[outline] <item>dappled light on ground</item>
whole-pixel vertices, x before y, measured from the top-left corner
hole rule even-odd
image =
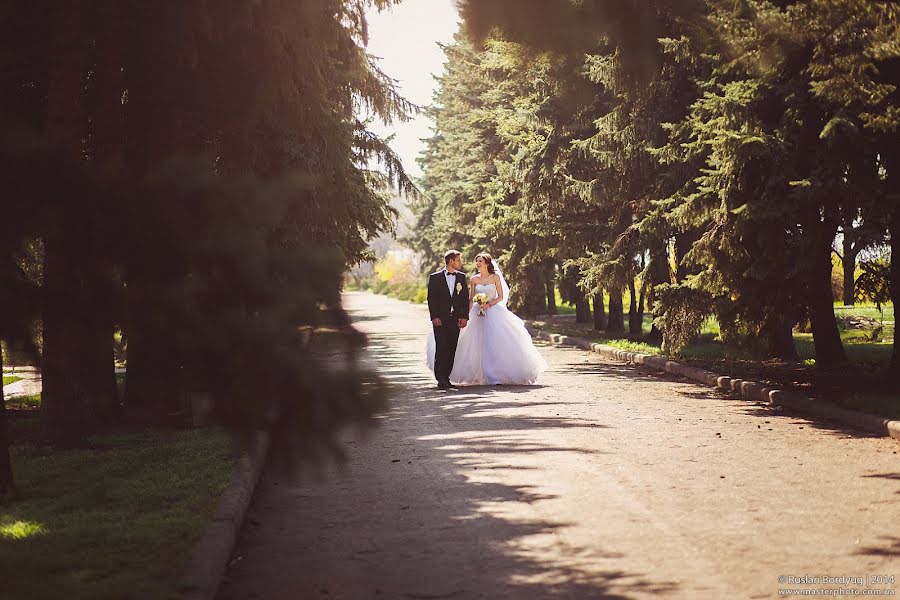
[[[900,517],[892,441],[849,436],[824,425],[782,415],[677,378],[602,359],[581,350],[539,346],[551,367],[535,386],[471,386],[448,392],[438,391],[423,358],[428,322],[425,308],[365,294],[347,294],[347,304],[359,327],[370,337],[366,358],[394,388],[394,395],[369,432],[346,431],[340,440],[347,449],[348,462],[319,471],[304,468],[293,480],[269,472],[262,482],[220,600],[264,597],[509,598],[681,598],[770,597],[776,590],[779,572],[826,566],[844,570],[859,563],[857,548],[870,548],[867,565],[884,568],[894,548],[878,535]],[[815,471],[819,486],[796,475]],[[841,519],[850,511],[867,519]],[[846,539],[862,540],[848,552]]]
[[[43,524],[35,522],[18,520],[10,522],[5,522],[7,516],[0,514],[0,538],[8,540],[20,540],[44,534],[46,530]]]

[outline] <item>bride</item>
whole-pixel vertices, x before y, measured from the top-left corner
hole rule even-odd
[[[473,385],[518,384],[533,384],[547,367],[546,362],[535,348],[522,320],[508,310],[509,288],[501,271],[488,253],[479,253],[475,260],[478,274],[469,281],[469,299],[470,305],[468,326],[461,330],[453,368],[449,377],[452,383]],[[429,367],[433,369],[434,341],[432,333],[427,352]],[[479,293],[485,295],[488,301],[480,306],[474,300]]]

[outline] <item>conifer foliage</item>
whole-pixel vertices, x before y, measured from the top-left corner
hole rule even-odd
[[[882,244],[895,249],[900,235],[897,152],[900,10],[897,2],[728,0],[611,2],[475,0],[460,2],[466,28],[446,51],[448,60],[432,109],[437,123],[422,164],[425,197],[418,206],[420,248],[432,258],[444,247],[487,248],[509,265],[523,292],[518,297],[522,312],[547,312],[548,306],[524,307],[536,265],[551,264],[563,292],[582,310],[586,293],[595,300],[597,328],[623,330],[623,291],[630,291],[629,329],[638,334],[641,314],[649,301],[665,348],[676,351],[695,337],[707,316],[717,316],[725,344],[746,346],[761,355],[796,360],[791,329],[808,320],[814,337],[817,367],[830,368],[847,361],[833,312],[832,255],[837,233],[844,234],[850,263],[863,247]],[[891,288],[894,300],[900,299],[900,270],[891,262]],[[900,352],[895,345],[892,373],[900,378]]]
[[[268,428],[284,433],[278,441],[310,450],[331,446],[330,435],[340,423],[368,417],[384,398],[377,378],[360,370],[353,356],[361,343],[340,306],[342,272],[366,255],[368,240],[391,226],[392,211],[385,202],[384,186],[414,189],[394,154],[354,116],[364,106],[383,120],[404,119],[413,110],[367,55],[366,7],[386,8],[393,0],[281,0],[153,3],[134,0],[40,0],[4,4],[0,11],[0,121],[0,212],[0,339],[40,363],[44,382],[42,413],[49,440],[60,447],[81,444],[97,422],[138,414],[155,420],[182,411],[190,392],[213,392],[222,416],[239,429]],[[127,343],[127,390],[124,398],[116,397],[112,332],[119,327]],[[366,170],[371,161],[381,161],[387,176]],[[325,326],[337,332],[326,340],[314,332]],[[0,477],[6,487],[12,479],[6,471]]]

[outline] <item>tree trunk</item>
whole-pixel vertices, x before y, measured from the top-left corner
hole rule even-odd
[[[44,288],[48,299],[43,316],[44,333],[42,379],[42,413],[50,442],[66,448],[84,442],[84,401],[86,392],[80,343],[87,331],[81,313],[85,298],[77,258],[82,253],[76,233],[82,229],[71,222],[72,213],[78,213],[78,207],[66,210],[73,202],[58,205],[59,214],[47,221],[45,241]],[[82,139],[86,131],[85,80],[89,65],[90,36],[88,3],[83,0],[56,3],[52,18],[50,62],[48,76],[47,133],[60,142],[73,158],[82,154]]]
[[[856,260],[859,252],[850,239],[845,228],[843,243],[843,254],[842,258],[843,276],[843,304],[846,306],[852,306],[855,302],[855,282]]]
[[[650,266],[649,270],[650,280],[650,288],[647,297],[647,304],[651,311],[655,317],[656,306],[656,291],[659,286],[671,283],[671,280],[668,251],[666,245],[660,244],[650,249]],[[654,321],[651,327],[651,330],[647,337],[647,341],[651,343],[662,343],[662,332]]]
[[[547,301],[547,315],[556,315],[558,312],[556,304],[555,270],[555,264],[551,261],[547,261],[544,268],[545,285]]]
[[[604,302],[603,290],[593,296],[593,315],[594,329],[600,331],[606,330],[607,325],[607,317]]]
[[[533,318],[538,315],[547,314],[547,302],[544,279],[540,266],[534,265],[524,270],[525,280],[523,301],[519,307],[523,315],[528,318]]]
[[[831,282],[832,265],[831,261],[832,243],[837,230],[837,220],[829,218],[830,210],[826,208],[824,222],[819,216],[818,207],[810,207],[804,225],[805,233],[809,236],[807,240],[807,301],[816,354],[817,367],[830,368],[846,363],[846,356],[840,336],[834,312],[834,299]]]
[[[86,392],[86,400],[89,404],[91,418],[104,422],[110,422],[118,416],[119,402],[116,383],[113,330],[113,325],[110,313],[98,311],[96,306],[88,306],[85,324],[85,334],[81,342],[81,360]]]
[[[166,13],[157,4],[142,2],[125,3],[126,22],[132,27],[126,31],[128,68],[125,84],[128,90],[128,117],[126,121],[125,162],[137,175],[153,177],[153,173],[164,160],[183,154],[190,155],[196,146],[192,142],[190,122],[179,95],[185,93],[174,84],[184,77],[184,67],[177,63],[177,57],[166,44],[167,37],[154,33],[156,27],[165,26]],[[184,275],[179,264],[159,265],[150,248],[132,247],[123,275],[125,280],[125,308],[121,324],[128,338],[125,408],[130,412],[155,419],[179,409],[182,394],[180,357],[173,342],[173,332],[154,318],[154,312],[161,303],[160,292],[170,286]],[[175,2],[166,8],[178,6]]]
[[[95,158],[99,168],[114,178],[120,176],[124,165],[124,118],[122,100],[125,87],[123,70],[124,64],[123,16],[121,2],[117,0],[102,0],[97,13],[95,106],[94,126]],[[107,422],[117,416],[120,403],[116,385],[113,340],[114,323],[111,297],[115,292],[111,283],[114,279],[111,264],[98,260],[89,271],[95,288],[102,297],[93,305],[89,324],[90,334],[84,341],[85,372],[92,378],[91,389],[96,391],[90,397],[93,415]]]
[[[85,300],[79,292],[78,275],[79,266],[70,260],[79,250],[71,235],[58,232],[48,236],[45,243],[44,290],[47,299],[43,313],[43,338],[41,411],[49,442],[57,447],[66,448],[81,445],[85,442],[89,411],[87,377],[83,369],[85,361],[82,352],[82,342],[90,332],[85,326],[83,311]]]
[[[793,338],[793,324],[790,318],[782,315],[773,320],[769,325],[768,338],[769,353],[772,357],[791,362],[798,362],[798,357]]]
[[[638,333],[641,334],[643,333],[643,324],[645,312],[645,302],[646,284],[643,284],[639,293],[638,306],[638,317],[639,329]]]
[[[891,254],[889,290],[894,309],[900,305],[900,250],[900,204],[895,200],[887,210],[888,225]],[[884,164],[887,175],[886,186],[886,196],[900,197],[900,153],[895,142],[896,133],[886,132],[879,136],[882,138],[880,146],[884,148]],[[893,345],[889,371],[889,377],[896,383],[900,383],[900,345],[895,328],[893,340]],[[900,78],[900,67],[895,60],[889,72],[895,81]]]
[[[692,249],[693,245],[700,237],[700,233],[697,229],[674,235],[675,242],[674,247],[675,255],[676,281],[683,281],[687,276],[698,272],[698,267],[686,265],[684,259],[687,253]]]
[[[89,66],[90,35],[89,26],[89,3],[85,0],[69,0],[65,2],[55,3],[52,16],[48,80],[48,95],[46,129],[48,133],[74,155],[80,155],[82,139],[86,131],[87,121],[85,89],[85,80]]]
[[[128,332],[127,369],[127,391],[125,400],[129,411],[134,414],[159,417],[168,413],[176,412],[180,409],[182,388],[181,373],[176,349],[171,342],[171,337],[162,331],[152,329],[149,322],[132,322]]]
[[[629,311],[629,334],[634,335],[640,335],[642,331],[643,312],[642,308],[643,300],[642,296],[639,303],[636,287],[633,278],[629,281],[630,300]]]
[[[124,131],[125,124],[122,100],[125,89],[124,69],[125,65],[124,30],[124,18],[121,0],[104,0],[100,3],[97,23],[96,78],[96,113],[94,117],[96,158],[108,172],[115,176],[119,175],[124,165],[125,142]]]
[[[591,323],[591,312],[588,300],[585,294],[579,289],[576,293],[575,299],[576,317],[576,323]]]
[[[620,334],[625,332],[623,298],[622,288],[613,287],[609,291],[610,295],[607,327],[606,332],[612,334]]]
[[[8,435],[8,431],[5,402],[3,395],[2,370],[2,356],[0,356],[0,494],[4,493],[10,490],[14,487],[14,480],[11,463],[9,449],[10,441]]]
[[[900,258],[900,212],[900,208],[895,207],[892,211],[889,224],[890,230],[891,261],[890,270],[890,292],[894,309],[900,305]],[[900,382],[900,343],[895,328],[890,366],[890,376],[896,382]]]

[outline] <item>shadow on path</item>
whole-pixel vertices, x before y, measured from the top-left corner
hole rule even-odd
[[[414,334],[369,332],[368,359],[397,390],[390,408],[377,418],[378,426],[362,439],[355,431],[346,435],[349,463],[327,467],[323,481],[311,476],[317,469],[306,469],[293,481],[273,471],[266,473],[256,495],[233,562],[219,595],[220,600],[244,598],[522,598],[625,599],[626,591],[665,595],[674,586],[650,582],[644,574],[601,567],[623,556],[604,549],[602,530],[589,545],[573,545],[557,534],[573,522],[541,506],[558,496],[523,476],[535,471],[535,460],[566,453],[595,454],[596,449],[538,441],[535,430],[604,427],[586,419],[530,415],[515,411],[535,404],[531,394],[541,386],[475,386],[448,393],[437,391],[425,368]],[[541,402],[542,408],[567,402]]]

